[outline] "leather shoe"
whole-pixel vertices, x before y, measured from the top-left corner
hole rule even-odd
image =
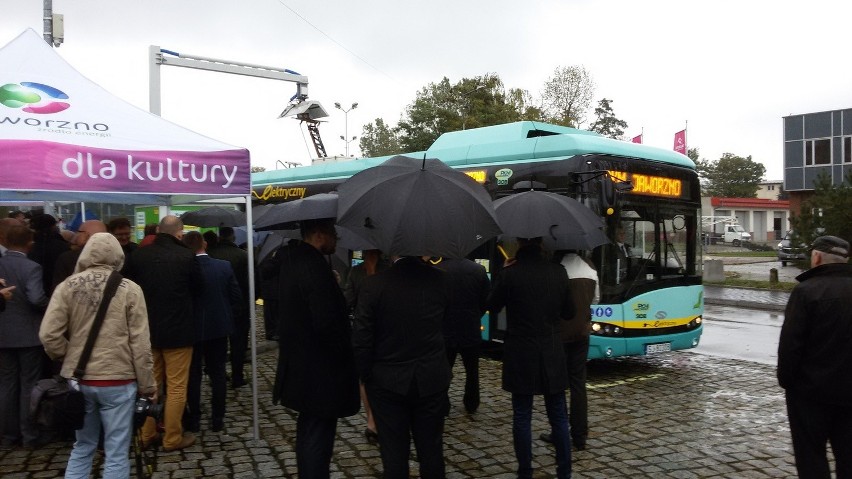
[[[147,440],[143,439],[142,438],[141,445],[143,450],[145,450],[158,445],[161,443],[161,436],[158,434],[152,438]]]
[[[244,386],[248,384],[244,379],[240,379],[242,380],[234,380],[231,385],[232,389],[237,389]]]
[[[365,428],[364,434],[368,441],[368,442],[373,443],[377,442],[379,437],[377,432],[372,430],[368,428]]]
[[[551,433],[541,433],[539,437],[539,439],[545,442],[550,443],[552,444],[553,442],[552,438]]]
[[[165,452],[170,452],[183,449],[191,446],[195,444],[196,440],[196,436],[191,433],[186,433],[182,438],[179,444],[174,447],[170,448],[163,447]]]

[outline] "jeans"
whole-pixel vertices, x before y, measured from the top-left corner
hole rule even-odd
[[[71,452],[65,476],[66,479],[88,478],[92,468],[93,457],[98,445],[102,425],[104,433],[104,450],[105,454],[103,479],[128,478],[130,473],[129,450],[132,435],[134,406],[137,395],[137,385],[136,382],[119,386],[98,387],[84,385],[80,386],[85,399],[86,414],[83,428],[76,432],[76,439]]]
[[[532,479],[533,475],[532,460],[532,439],[531,426],[533,395],[519,394],[512,393],[513,419],[512,432],[515,452],[518,463],[518,479]],[[556,454],[557,472],[557,479],[571,479],[571,445],[566,403],[564,391],[557,393],[544,395],[545,402],[548,419],[552,429],[551,433]]]
[[[0,432],[5,440],[12,442],[22,439],[24,444],[31,444],[39,438],[39,432],[36,426],[29,418],[29,407],[31,391],[35,384],[41,377],[43,348],[39,346],[20,348],[0,348]]]
[[[153,349],[154,363],[154,377],[159,385],[166,384],[166,396],[164,406],[164,415],[165,433],[162,441],[164,449],[172,449],[178,446],[182,441],[183,436],[182,419],[187,400],[187,390],[193,347],[189,347],[170,349]],[[143,428],[143,440],[147,442],[153,441],[157,434],[155,420],[149,417]]]
[[[303,479],[328,479],[330,475],[330,465],[336,432],[337,418],[327,418],[304,413],[299,413],[297,420],[296,455],[299,477]]]

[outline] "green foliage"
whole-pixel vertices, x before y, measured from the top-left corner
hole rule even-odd
[[[397,132],[387,126],[382,118],[378,118],[373,122],[364,125],[359,142],[360,149],[364,157],[376,157],[392,155],[403,151],[401,147],[399,137]]]
[[[616,117],[611,106],[612,100],[604,98],[599,101],[594,113],[596,117],[589,130],[599,133],[604,136],[615,139],[623,139],[624,131],[628,126],[627,122],[621,120]]]
[[[731,198],[754,198],[767,168],[763,164],[753,161],[751,156],[742,157],[726,152],[720,159],[714,162],[704,159],[696,160],[696,167],[702,182],[703,196],[709,196]],[[697,149],[695,154],[697,158]]]
[[[814,182],[814,195],[802,203],[800,214],[791,217],[791,224],[793,228],[793,237],[790,241],[794,244],[809,244],[817,237],[823,235],[834,235],[852,241],[852,172],[848,172],[841,185],[833,185],[830,177],[822,173]]]
[[[585,122],[586,112],[591,104],[595,88],[595,84],[590,73],[582,66],[577,65],[566,67],[557,67],[552,77],[546,81],[542,95],[542,102],[544,106],[544,116],[548,122],[566,126],[578,128]]]
[[[407,107],[405,116],[399,123],[397,128],[401,146],[404,151],[425,151],[441,134],[447,132],[520,121],[521,115],[515,108],[515,102],[519,99],[516,94],[511,100],[506,93],[501,79],[495,73],[472,78],[465,78],[453,85],[447,77],[436,83],[431,83],[417,93],[415,101]]]

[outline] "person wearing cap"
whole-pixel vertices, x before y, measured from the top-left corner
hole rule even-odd
[[[800,478],[830,478],[830,469],[825,443],[830,442],[834,453],[836,478],[852,477],[852,373],[852,346],[852,265],[848,264],[850,245],[846,240],[835,236],[820,236],[811,245],[811,269],[797,276],[799,283],[793,290],[787,305],[779,341],[777,374],[780,386],[785,389],[788,415],[797,470]]]

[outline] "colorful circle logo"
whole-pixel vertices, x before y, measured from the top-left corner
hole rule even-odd
[[[19,84],[7,84],[0,87],[0,104],[12,108],[19,108],[24,107],[23,111],[28,113],[43,114],[51,114],[63,111],[70,107],[69,103],[53,100],[67,100],[69,97],[62,91],[50,86],[33,82],[22,82]]]

